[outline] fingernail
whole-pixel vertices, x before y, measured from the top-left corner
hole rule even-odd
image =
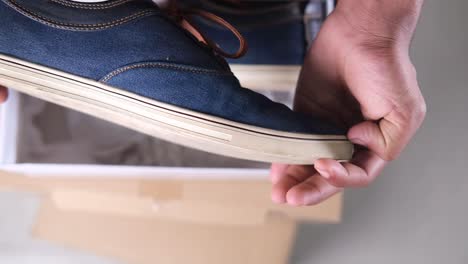
[[[329,179],[330,177],[330,175],[327,171],[318,169],[316,167],[316,169],[322,177],[327,178],[325,179]]]
[[[302,197],[300,197],[297,193],[289,191],[286,196],[286,200],[288,204],[295,207],[302,206],[304,205]]]
[[[287,201],[285,199],[274,195],[272,195],[271,198],[272,202],[276,204],[283,204]]]
[[[271,192],[271,199],[274,203],[278,204],[282,204],[286,202],[286,194],[282,191],[276,188],[273,188]]]

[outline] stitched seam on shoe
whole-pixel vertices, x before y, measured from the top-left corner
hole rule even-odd
[[[52,20],[37,13],[27,8],[26,8],[14,0],[8,0],[11,2],[16,5],[25,12],[26,12],[34,18],[34,16],[43,20],[50,23],[56,24],[60,26],[64,26],[89,27],[104,27],[117,23],[131,19],[132,19],[132,17],[141,15],[142,13],[149,12],[156,12],[152,10],[144,10],[113,21],[104,23],[87,24],[71,23],[66,23]]]
[[[19,4],[13,0],[8,0],[7,4],[19,12],[28,17],[36,21],[58,28],[65,29],[88,30],[95,30],[104,29],[123,24],[132,20],[148,15],[153,14],[157,14],[157,12],[153,10],[144,10],[134,14],[109,22],[104,23],[88,24],[83,24],[65,23],[57,21],[51,20],[30,10]]]
[[[117,76],[123,73],[134,69],[143,68],[162,68],[171,69],[189,72],[194,73],[208,74],[219,75],[232,75],[232,72],[212,70],[206,69],[197,69],[185,66],[181,66],[171,65],[163,63],[151,62],[141,63],[125,66],[117,69],[111,72],[99,80],[99,82],[105,83]]]
[[[50,0],[50,1],[69,7],[81,9],[98,10],[107,9],[119,6],[129,2],[133,0],[120,0],[108,3],[82,3],[72,2],[65,0]]]

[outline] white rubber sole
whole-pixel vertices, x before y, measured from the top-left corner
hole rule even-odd
[[[284,92],[290,92],[295,90],[301,69],[301,66],[297,65],[256,65],[234,64],[230,64],[231,69],[234,74],[239,80],[242,86],[251,89],[259,91],[266,90]]]
[[[276,162],[292,164],[311,164],[318,158],[331,158],[339,160],[347,160],[351,158],[354,146],[343,136],[329,135],[314,135],[293,133],[271,130],[243,124],[199,113],[153,100],[88,79],[0,54],[0,84],[41,99],[73,109],[138,131],[153,136],[179,144],[222,155],[245,159],[268,162]]]

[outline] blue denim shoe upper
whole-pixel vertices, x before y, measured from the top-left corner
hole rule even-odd
[[[213,13],[223,18],[236,27],[246,39],[249,46],[249,50],[246,55],[238,59],[228,59],[228,62],[234,64],[261,64],[284,65],[301,65],[306,51],[306,42],[304,28],[304,8],[305,2],[299,1],[292,2],[282,1],[270,2],[272,1],[246,1],[239,3],[229,3],[228,1],[212,0],[180,0],[188,8],[200,8]],[[230,32],[224,28],[218,25],[205,20],[196,20],[203,32],[204,32],[215,40],[219,45],[227,50],[232,51],[236,49],[237,42]]]
[[[291,132],[326,134],[343,134],[340,130],[316,118],[293,112],[285,106],[271,101],[262,95],[241,87],[238,81],[231,73],[227,63],[156,7],[150,0],[114,0],[97,4],[78,3],[66,0],[1,0],[0,5],[0,53],[105,83],[152,99],[237,122],[273,129]]]

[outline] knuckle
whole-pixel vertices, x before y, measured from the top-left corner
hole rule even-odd
[[[418,104],[414,111],[414,113],[418,121],[423,121],[427,113],[427,105],[425,101],[423,99],[422,102]]]
[[[377,150],[375,150],[375,152],[378,156],[384,160],[389,161],[395,160],[397,158],[404,147],[405,144],[400,140],[403,136],[400,131],[400,133],[397,133],[393,136],[388,136],[385,138],[385,142],[383,147]]]
[[[427,112],[427,105],[425,100],[421,92],[416,80],[416,85],[409,102],[410,102],[410,108],[411,114],[414,118],[418,122],[422,121],[425,117]]]
[[[331,173],[326,181],[328,182],[332,185],[336,187],[345,187],[345,184],[343,180],[338,177],[334,174],[332,172],[332,175]]]
[[[372,184],[376,177],[376,175],[368,174],[366,174],[361,177],[359,183],[358,181],[358,186],[361,187],[367,187]]]
[[[341,180],[334,179],[330,179],[329,183],[336,187],[341,188],[348,187],[349,185],[349,183]]]
[[[372,181],[373,180],[368,177],[363,177],[358,181],[357,186],[362,187],[368,187],[371,183]]]
[[[361,188],[369,187],[370,183],[371,182],[364,181],[362,182],[359,184],[358,183],[358,187],[363,187]]]
[[[410,73],[415,77],[413,78],[417,80],[417,75],[418,75],[416,66],[410,61],[409,65],[408,69],[409,67]]]
[[[383,154],[383,159],[388,161],[392,161],[396,159],[399,156],[400,152],[400,151],[393,149],[391,149],[389,150]]]

